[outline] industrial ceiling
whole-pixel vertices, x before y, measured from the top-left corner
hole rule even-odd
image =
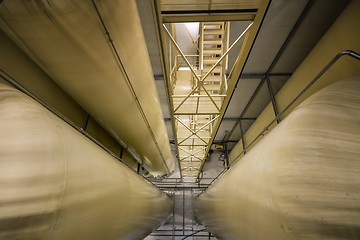
[[[130,1],[123,5],[123,1],[83,1],[81,6],[77,0],[57,1],[57,5],[52,5],[53,1],[7,1],[0,1],[2,6],[0,40],[3,47],[2,67],[0,77],[31,96],[68,123],[81,134],[72,134],[82,141],[94,143],[128,166],[117,168],[112,159],[95,154],[85,148],[85,155],[80,154],[83,150],[70,142],[69,148],[76,150],[74,162],[79,161],[77,180],[85,181],[91,191],[102,191],[108,189],[92,187],[113,175],[117,178],[106,184],[117,189],[108,188],[117,196],[100,194],[117,205],[113,208],[123,212],[122,206],[136,217],[138,213],[147,213],[141,207],[133,206],[150,197],[155,205],[149,204],[149,211],[155,208],[167,213],[170,206],[168,197],[151,186],[135,186],[139,176],[144,177],[172,197],[173,203],[172,218],[154,236],[173,236],[181,231],[181,236],[191,236],[205,230],[194,218],[193,198],[204,191],[217,180],[226,179],[221,174],[230,168],[226,174],[237,169],[229,160],[237,161],[258,138],[251,139],[258,129],[260,138],[267,120],[278,115],[277,102],[281,110],[280,99],[275,96],[291,77],[298,76],[301,63],[317,43],[350,1],[303,0],[142,0]],[[58,7],[68,13],[69,6],[80,7],[81,11],[74,11],[75,18],[69,14],[58,14]],[[33,153],[32,137],[26,137],[26,147]],[[119,189],[142,200],[124,198]],[[27,153],[19,161],[27,160],[29,156],[37,163],[38,159]],[[86,211],[82,211],[87,220],[94,222],[98,215],[89,218]],[[271,127],[283,120],[281,115],[273,120]],[[109,168],[103,169],[94,164],[102,161]],[[83,201],[89,199],[77,191],[76,196]],[[237,198],[224,196],[238,206]],[[139,221],[132,221],[126,218],[116,218],[131,224]],[[167,200],[161,203],[157,194],[162,194]],[[102,220],[104,229],[114,226]],[[153,190],[153,197],[144,190],[148,187]],[[245,171],[233,174],[245,178]],[[15,217],[22,226],[24,218]],[[256,124],[262,119],[265,124],[260,127]],[[178,163],[173,173],[175,155]],[[13,131],[24,134],[13,125]],[[37,148],[42,151],[47,149],[38,144]],[[23,143],[17,138],[10,143]],[[24,181],[26,189],[30,189],[28,181]],[[11,125],[12,120],[8,120],[3,126]],[[15,153],[19,152],[17,147],[10,149]],[[14,222],[12,216],[5,221]],[[83,228],[72,227],[75,232]],[[148,214],[141,222],[147,222]],[[312,63],[323,57],[319,55]],[[18,8],[18,3],[27,7]],[[17,85],[15,79],[24,84]],[[16,215],[19,208],[14,208]]]
[[[248,42],[249,55],[240,52],[244,45],[242,39],[229,54],[228,59],[229,68],[226,73],[229,85],[226,100],[220,111],[219,120],[214,123],[214,131],[208,145],[206,153],[213,149],[215,144],[224,145],[229,152],[240,141],[242,136],[269,103],[274,102],[274,112],[277,112],[275,95],[292,74],[308,53],[344,8],[349,1],[332,1],[320,0],[316,1],[310,0],[288,1],[284,0],[262,1],[183,1],[157,0],[149,1],[137,0],[138,7],[155,79],[168,132],[173,151],[178,151],[177,146],[175,126],[176,121],[172,115],[172,105],[168,91],[169,79],[164,61],[164,48],[170,43],[165,31],[162,27],[163,22],[170,30],[172,23],[177,23],[176,35],[178,44],[186,49],[186,40],[190,35],[193,43],[187,46],[191,54],[196,54],[198,45],[196,33],[191,36],[185,25],[190,23],[219,21],[230,22],[229,47],[234,42],[250,22],[254,22],[258,24],[252,41]],[[239,75],[232,76],[231,71],[234,66]],[[243,66],[239,64],[243,57]],[[234,84],[232,89],[230,82]]]

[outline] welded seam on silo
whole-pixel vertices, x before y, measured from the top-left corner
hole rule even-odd
[[[117,60],[119,64],[120,69],[123,73],[125,76],[126,81],[129,88],[135,100],[136,104],[149,131],[158,151],[159,152],[167,170],[169,174],[170,172],[164,157],[160,149],[159,145],[153,132],[149,122],[139,101],[134,88],[133,87],[130,81],[129,77],[121,60],[119,54],[111,36],[100,13],[98,8],[94,0],[92,0],[93,5],[97,15],[105,32],[107,38],[115,54]]]
[[[51,231],[49,240],[50,239],[52,239],[53,235],[54,232],[58,222],[63,206],[65,195],[67,185],[68,167],[68,156],[64,139],[61,128],[57,124],[57,128],[61,137],[62,146],[64,150],[65,156],[65,164],[64,162],[65,168],[65,172],[63,189],[61,199],[59,204],[58,209],[56,216],[55,222]],[[55,121],[55,120],[50,113],[50,112],[47,111],[48,115]]]

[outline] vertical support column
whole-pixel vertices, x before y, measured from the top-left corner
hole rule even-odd
[[[225,168],[228,169],[229,167],[229,156],[227,143],[224,143],[225,157]]]
[[[172,44],[171,43],[171,39],[169,39],[169,48],[174,50],[172,52],[173,55],[172,56],[170,51],[168,60],[172,59],[174,60],[173,67],[170,63],[170,78],[171,90],[171,94],[172,96],[175,87],[177,78],[176,75],[178,73],[176,73],[179,66],[178,65],[178,56],[179,52],[176,47]],[[172,35],[176,38],[176,27],[175,23],[171,23],[171,27],[170,30]]]
[[[176,201],[174,200],[176,200],[177,186],[177,181],[176,179],[175,188],[173,194],[173,203],[172,207],[173,205],[172,214],[173,214],[172,219],[172,232],[173,234],[172,239],[175,239],[175,205]]]
[[[183,200],[182,198],[183,203],[182,208],[182,213],[183,217],[182,222],[183,234],[185,237],[185,189],[182,189],[182,196]]]
[[[275,97],[272,86],[271,87],[271,82],[269,78],[267,76],[266,78],[266,82],[268,87],[269,93],[271,100],[275,116],[276,116],[277,123],[279,124],[281,121],[279,114],[279,112],[277,106]]]
[[[138,161],[137,169],[137,173],[140,174],[141,165]]]
[[[89,120],[90,116],[87,112],[84,118],[84,121],[82,127],[83,131],[87,131],[86,130]]]
[[[169,51],[169,59],[170,71],[170,75],[172,75],[174,66],[173,65],[173,62],[172,53],[173,55],[172,51],[172,47],[170,44]],[[176,62],[174,58],[174,65],[175,65]],[[175,57],[175,54],[174,55]]]
[[[239,124],[241,136],[241,138],[243,150],[244,155],[245,155],[247,151],[246,150],[244,135],[242,124],[242,120],[240,118],[239,120]]]
[[[230,41],[230,22],[225,22],[225,35],[224,33],[226,41],[224,43],[225,49],[228,49]],[[228,58],[226,58],[225,63],[225,68],[227,71],[228,67]],[[225,73],[224,75],[226,75]]]
[[[199,47],[199,65],[200,73],[202,76],[203,66],[203,47],[204,43],[203,45],[204,37],[204,24],[205,23],[201,22],[199,28],[200,32]]]
[[[124,147],[121,146],[120,154],[119,155],[120,159],[122,159],[124,150]]]

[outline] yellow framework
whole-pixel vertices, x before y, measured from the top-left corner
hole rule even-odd
[[[175,126],[177,142],[177,146],[180,171],[183,178],[192,178],[196,179],[200,172],[203,164],[207,157],[206,151],[209,146],[215,123],[219,117],[221,108],[227,92],[227,83],[226,72],[228,67],[227,58],[229,52],[251,27],[252,22],[229,48],[229,38],[230,24],[227,22],[205,22],[199,24],[199,29],[197,38],[192,38],[192,43],[197,49],[197,55],[190,55],[183,52],[180,48],[175,35],[176,25],[185,23],[172,24],[172,35],[165,25],[163,25],[164,29],[172,43],[173,47],[169,46],[170,57],[171,61],[170,66],[171,99],[173,107],[172,115],[175,121]],[[182,67],[185,62],[186,67]]]

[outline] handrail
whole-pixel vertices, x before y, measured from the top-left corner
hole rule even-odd
[[[255,138],[254,140],[250,142],[251,143],[244,148],[234,159],[235,160],[246,151],[247,151],[249,147],[253,145],[259,138],[259,137],[263,135],[265,131],[267,131],[272,124],[276,122],[279,117],[287,111],[304,93],[312,86],[322,77],[324,73],[328,71],[331,66],[339,60],[342,56],[346,56],[347,55],[357,60],[360,60],[360,54],[354,51],[350,50],[344,50],[336,54],[330,61],[314,78],[313,80],[309,82],[301,92],[277,115]]]
[[[202,189],[203,190],[199,193],[198,194],[196,198],[200,196],[205,190],[206,192],[206,189],[212,185],[218,178],[219,180],[219,177],[225,173],[228,169],[229,168],[224,168],[216,177],[212,179],[212,180],[208,185],[206,188]],[[203,179],[198,179],[198,183],[199,182]]]
[[[187,238],[195,235],[200,232],[204,231],[208,231],[207,230],[206,228],[202,229],[196,231],[191,234],[188,235],[181,239],[182,240],[187,239]]]

